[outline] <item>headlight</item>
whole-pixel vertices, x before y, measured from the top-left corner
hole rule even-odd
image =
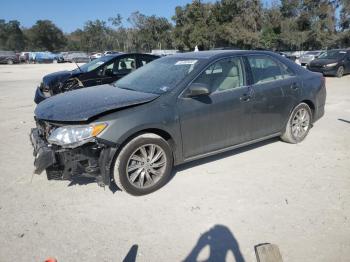
[[[325,65],[327,67],[333,67],[337,65],[339,63],[333,63]]]
[[[107,123],[101,123],[97,124],[86,125],[76,126],[66,126],[60,127],[54,130],[50,135],[47,142],[54,144],[66,147],[76,147],[90,141],[99,134],[107,127]]]

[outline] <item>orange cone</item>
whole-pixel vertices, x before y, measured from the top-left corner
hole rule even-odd
[[[56,262],[58,261],[54,258],[48,258],[43,262]]]

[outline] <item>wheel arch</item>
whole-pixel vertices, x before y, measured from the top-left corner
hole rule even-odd
[[[163,129],[159,128],[145,128],[134,132],[130,134],[124,139],[119,143],[118,148],[115,154],[115,157],[117,157],[123,147],[136,137],[143,134],[149,133],[157,135],[161,137],[169,144],[174,160],[175,163],[176,161],[176,144],[174,139],[172,135],[167,131]]]
[[[313,120],[314,119],[315,113],[315,106],[314,102],[308,99],[306,99],[302,101],[298,104],[303,103],[307,104],[309,107],[310,107],[312,115]]]

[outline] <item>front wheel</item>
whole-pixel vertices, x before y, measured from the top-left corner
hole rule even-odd
[[[153,192],[160,188],[167,183],[170,178],[173,165],[173,158],[171,149],[168,143],[161,137],[155,134],[147,133],[136,137],[124,146],[118,155],[115,160],[113,171],[114,171],[113,176],[116,185],[121,189],[132,195],[138,196],[148,194]]]
[[[341,78],[343,76],[344,72],[344,67],[343,66],[339,66],[338,70],[337,68],[336,76],[339,78]]]
[[[13,60],[9,59],[8,61],[7,59],[7,64],[10,65],[12,65],[14,63]]]
[[[300,142],[304,140],[308,133],[311,127],[312,119],[312,113],[310,107],[305,103],[300,103],[299,105],[295,107],[290,116],[286,125],[285,130],[281,137],[282,140],[289,143],[295,144]]]

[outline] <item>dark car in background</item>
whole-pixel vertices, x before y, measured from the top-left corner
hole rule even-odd
[[[89,63],[79,66],[75,70],[69,71],[61,71],[44,76],[42,81],[36,91],[34,101],[38,103],[47,98],[57,94],[80,88],[111,83],[123,77],[138,68],[160,57],[157,56],[145,54],[134,53],[130,54],[122,54],[108,55],[94,60]]]
[[[19,58],[17,54],[15,52],[11,51],[0,51],[0,64],[10,64],[19,63]]]
[[[350,49],[337,49],[331,50],[326,51],[320,55],[317,59],[315,59],[308,64],[307,67],[310,71],[319,72],[327,76],[334,76],[341,77],[345,74],[350,73]]]
[[[160,188],[170,179],[173,166],[243,146],[274,137],[279,137],[289,143],[298,143],[304,140],[314,122],[323,116],[326,96],[325,80],[322,74],[310,72],[289,60],[271,52],[253,51],[205,51],[179,54],[158,59],[119,80],[112,85],[103,85],[73,91],[55,96],[40,103],[35,110],[36,127],[31,132],[31,140],[34,148],[35,162],[35,173],[39,174],[45,170],[49,179],[64,179],[71,180],[81,175],[95,178],[99,185],[108,185],[113,182],[132,195],[142,195],[150,193]]]
[[[72,63],[86,63],[90,62],[90,59],[87,53],[83,52],[72,52],[70,53],[69,53],[64,57],[64,61]]]

